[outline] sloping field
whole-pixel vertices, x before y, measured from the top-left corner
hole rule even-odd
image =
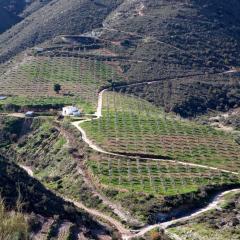
[[[170,219],[201,204],[208,198],[210,193],[226,187],[239,186],[240,182],[239,168],[240,148],[231,134],[220,131],[206,125],[201,125],[189,120],[184,120],[172,114],[167,114],[161,109],[142,99],[131,95],[106,91],[103,94],[103,102],[102,117],[80,123],[91,143],[90,147],[101,150],[97,152],[90,151],[86,159],[88,170],[94,184],[110,199],[120,204],[135,217],[145,222],[152,222],[163,221],[167,215]]]
[[[239,177],[234,175],[233,174],[205,168],[191,166],[167,161],[136,158],[136,159],[125,157],[115,157],[103,154],[97,155],[96,153],[89,156],[87,164],[95,179],[95,181],[101,183],[104,188],[109,189],[113,188],[122,191],[132,191],[140,193],[143,192],[147,194],[154,194],[157,196],[166,196],[184,194],[196,191],[201,187],[209,185],[215,185],[239,183]]]
[[[94,59],[87,58],[53,57],[36,57],[28,56],[30,57],[25,57],[23,61],[13,66],[11,70],[2,75],[0,82],[0,95],[10,96],[5,100],[0,102],[1,105],[12,104],[22,107],[23,106],[46,106],[51,105],[53,106],[70,105],[74,104],[78,106],[86,112],[93,112],[96,106],[98,90],[102,85],[106,85],[110,79],[115,78],[118,74],[114,66],[109,62],[101,62]],[[60,84],[62,89],[58,95],[54,90],[54,84]]]
[[[112,152],[130,155],[135,155],[156,158],[175,160],[187,163],[191,163],[209,166],[230,171],[238,171],[240,165],[239,160],[240,146],[236,143],[231,135],[207,126],[200,125],[193,122],[179,119],[175,116],[166,114],[161,110],[150,103],[132,96],[111,92],[105,92],[103,99],[103,117],[93,121],[83,123],[81,126],[86,130],[87,134],[94,142],[105,150]]]

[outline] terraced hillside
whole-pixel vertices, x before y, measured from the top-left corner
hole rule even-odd
[[[206,126],[202,126],[186,120],[177,119],[176,117],[166,114],[162,111],[146,101],[130,96],[106,92],[103,98],[103,117],[95,121],[90,122],[86,122],[81,125],[84,128],[91,139],[103,148],[111,152],[149,157],[150,156],[158,158],[169,159],[211,166],[221,168],[232,171],[239,168],[239,146],[230,135]]]
[[[164,106],[168,111],[171,110],[180,114],[184,117],[193,116],[207,112],[209,108],[224,111],[239,105],[239,74],[231,75],[226,74],[220,75],[216,74],[237,68],[239,64],[236,54],[239,53],[239,28],[237,10],[240,4],[236,1],[185,1],[184,3],[180,1],[137,1],[129,2],[127,1],[119,7],[120,15],[116,10],[104,23],[104,28],[101,32],[100,36],[116,40],[123,46],[126,52],[130,53],[132,58],[139,59],[146,59],[142,63],[126,64],[122,66],[129,78],[136,81],[162,80],[158,84],[145,87],[141,86],[136,89],[132,89],[138,96],[141,91],[144,97],[153,101],[158,105]],[[152,94],[157,91],[160,97],[156,99]],[[120,47],[119,52],[124,50]],[[231,34],[228,29],[232,29]]]
[[[141,91],[137,94],[132,90],[157,84],[157,82],[150,82],[134,83],[119,67],[124,62],[130,62],[131,58],[114,53],[114,48],[103,48],[114,44],[110,43],[98,48],[80,42],[78,47],[72,47],[67,43],[60,42],[66,39],[78,39],[77,35],[56,39],[52,48],[44,48],[42,53],[28,52],[20,63],[13,63],[12,67],[2,75],[2,94],[7,96],[6,100],[1,100],[2,110],[8,113],[10,105],[12,111],[17,110],[23,111],[26,107],[30,109],[58,107],[69,104],[75,104],[87,113],[82,116],[84,122],[74,125],[81,129],[82,136],[74,136],[74,146],[80,150],[81,154],[73,152],[74,158],[85,161],[79,165],[68,156],[65,146],[70,140],[65,136],[59,138],[57,130],[51,127],[52,122],[38,126],[30,136],[10,148],[3,150],[7,157],[13,160],[18,159],[34,167],[36,175],[45,185],[57,192],[77,199],[89,206],[105,212],[117,219],[121,219],[129,225],[133,225],[130,219],[135,218],[138,222],[153,223],[180,216],[185,210],[187,202],[189,209],[193,209],[209,200],[213,194],[219,190],[239,186],[239,146],[231,134],[216,130],[212,127],[201,125],[189,120],[184,120],[173,114],[165,113],[164,109],[144,99]],[[57,83],[61,84],[62,90],[58,93],[53,92],[53,86]],[[84,141],[93,149],[89,152],[83,145],[78,145],[77,141]],[[74,184],[68,185],[72,175],[78,179]],[[89,201],[96,193],[98,197],[93,202]],[[127,214],[128,218],[119,213],[119,209]],[[157,91],[149,96],[159,97]],[[39,164],[34,163],[34,159],[39,159]],[[82,194],[78,189],[82,189],[87,194]],[[61,158],[61,154],[65,155],[65,160]],[[70,163],[65,163],[66,158]]]
[[[237,0],[225,1],[206,1],[190,0],[183,2],[174,0],[168,1],[164,0],[158,1],[154,0],[114,1],[107,0],[81,1],[70,1],[61,0],[49,3],[37,10],[11,29],[0,36],[0,47],[1,51],[0,58],[3,63],[10,57],[29,47],[54,39],[57,35],[78,35],[84,33],[98,37],[114,44],[114,52],[128,57],[132,60],[120,64],[129,81],[137,82],[141,81],[162,80],[157,87],[152,85],[145,89],[139,88],[136,93],[142,92],[144,98],[149,99],[149,94],[157,89],[163,98],[150,98],[158,105],[164,106],[168,111],[172,110],[186,117],[204,113],[211,109],[225,111],[231,108],[239,106],[239,87],[237,74],[239,65],[239,36],[240,32],[239,15],[240,4]],[[234,73],[220,75],[216,73],[225,73],[230,70]],[[182,88],[189,89],[187,94]],[[212,101],[217,98],[216,104]],[[36,29],[41,29],[37,34]],[[162,85],[167,87],[162,89]],[[197,92],[202,94],[195,94]]]
[[[8,96],[8,98],[0,102],[2,109],[3,110],[10,107],[15,111],[27,108],[45,109],[50,108],[59,108],[65,105],[70,105],[74,104],[82,109],[81,110],[87,113],[94,113],[96,106],[98,92],[101,86],[107,85],[112,78],[117,79],[114,81],[120,81],[123,77],[121,73],[110,61],[99,61],[93,58],[81,58],[61,56],[57,57],[43,56],[25,56],[23,61],[14,65],[11,69],[1,76],[0,87],[1,85],[0,93],[1,95]],[[54,84],[61,84],[61,89],[60,93],[56,93],[54,90]]]
[[[98,151],[98,153],[91,152],[86,159],[86,163],[91,174],[93,183],[97,185],[109,197],[123,206],[135,216],[143,221],[161,221],[169,210],[173,215],[183,211],[184,199],[189,202],[188,208],[195,200],[195,204],[204,196],[208,196],[207,192],[198,194],[198,190],[202,191],[209,186],[216,189],[226,186],[238,186],[240,182],[239,173],[239,146],[232,135],[215,129],[211,127],[198,124],[191,121],[181,119],[172,114],[168,114],[146,101],[131,95],[105,91],[103,95],[102,116],[97,119],[80,123],[79,127],[85,132],[85,140],[93,150]],[[171,196],[174,203],[168,205],[165,201]],[[181,206],[179,210],[175,210],[177,203]]]
[[[109,156],[92,154],[89,158],[88,165],[93,174],[96,178],[103,186],[105,188],[115,188],[119,190],[126,189],[130,191],[139,192],[150,193],[162,196],[168,196],[181,194],[196,191],[201,187],[208,185],[219,185],[227,183],[239,183],[239,178],[233,174],[215,169],[202,168],[201,166],[190,166],[175,162],[146,159],[121,157],[113,157]]]
[[[158,226],[163,229],[172,228],[172,218],[177,218],[178,225],[168,232],[186,238],[184,231],[197,231],[204,227],[211,232],[212,220],[203,225],[204,219],[201,207],[211,204],[205,209],[215,209],[214,197],[227,190],[240,187],[240,135],[238,129],[227,128],[223,124],[238,120],[238,109],[240,102],[239,67],[240,5],[238,1],[160,0],[56,0],[52,1],[34,1],[29,5],[22,4],[18,11],[13,10],[20,22],[7,31],[0,35],[0,149],[0,164],[4,170],[0,174],[0,191],[13,209],[17,196],[17,182],[21,182],[20,186],[26,206],[23,211],[40,214],[41,232],[47,232],[47,239],[59,239],[62,232],[67,239],[91,238],[96,239],[131,239],[138,237],[150,238],[144,234]],[[77,105],[82,115],[78,118],[64,117],[59,114],[62,106]],[[185,224],[185,219],[190,220],[193,216],[203,216],[200,221]],[[36,116],[30,119],[23,114],[31,109]],[[31,179],[19,166],[35,177]],[[164,237],[164,231],[159,231],[158,237]],[[214,118],[215,110],[221,116]],[[198,115],[210,113],[204,116],[194,119]],[[236,230],[240,224],[234,220]],[[17,5],[13,0],[12,10]],[[224,236],[231,236],[228,230]],[[216,217],[222,214],[214,212]],[[112,226],[118,233],[112,232]]]

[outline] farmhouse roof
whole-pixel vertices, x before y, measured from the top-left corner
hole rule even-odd
[[[5,96],[0,96],[0,100],[4,100],[8,97]]]

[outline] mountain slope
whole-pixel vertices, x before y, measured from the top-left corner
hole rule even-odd
[[[220,71],[229,67],[240,65],[238,58],[239,51],[240,19],[239,15],[240,5],[239,1],[234,0],[228,1],[224,0],[220,2],[216,1],[206,1],[189,0],[184,2],[173,0],[169,1],[163,0],[159,1],[153,0],[148,1],[144,0],[125,1],[99,0],[88,1],[84,0],[79,1],[73,0],[69,1],[63,0],[60,0],[51,2],[30,16],[0,37],[0,45],[2,49],[1,58],[3,61],[8,54],[4,48],[4,44],[8,43],[10,52],[13,54],[25,48],[44,41],[61,34],[77,34],[101,27],[100,36],[117,41],[127,39],[134,42],[135,48],[127,49],[132,58],[143,58],[149,61],[142,63],[142,67],[145,67],[145,72],[139,76],[135,76],[134,65],[129,73],[131,77],[142,79],[147,79],[157,78],[164,74],[179,73],[184,72]],[[163,70],[161,65],[165,65]],[[14,41],[11,39],[14,35]]]
[[[45,1],[37,0],[32,0],[28,1],[24,0],[1,0],[0,3],[0,33],[2,33],[16,24],[22,20],[23,20],[24,16],[33,12],[37,10],[42,6],[48,2],[50,1],[48,0],[43,0]]]
[[[167,1],[140,1],[126,1],[103,22],[104,28],[98,31],[98,35],[103,38],[107,38],[115,42],[119,42],[120,46],[116,48],[118,53],[123,53],[138,62],[130,62],[122,63],[122,68],[130,81],[138,82],[147,81],[159,81],[155,84],[127,88],[126,92],[134,93],[138,96],[143,97],[157,105],[164,106],[167,111],[174,111],[185,117],[190,117],[204,113],[210,109],[224,111],[239,106],[240,99],[239,90],[239,76],[237,72],[240,65],[239,57],[240,49],[240,19],[239,15],[240,7],[239,1],[205,1],[189,0],[184,2],[175,0]]]
[[[127,39],[134,41],[136,46],[131,53],[132,58],[143,58],[149,60],[131,68],[129,74],[132,78],[143,79],[147,80],[179,75],[184,75],[193,73],[219,71],[232,66],[239,66],[238,54],[240,50],[239,41],[240,32],[239,17],[240,3],[234,0],[228,1],[196,1],[190,0],[182,2],[173,0],[169,1],[162,0],[158,1],[125,1],[104,23],[106,35],[115,39]],[[145,71],[136,75],[138,70],[143,67]],[[113,29],[118,30],[113,34]]]
[[[0,33],[4,32],[5,31],[12,26],[21,20],[21,18],[9,12],[3,8],[0,7]]]
[[[65,221],[74,225],[82,232],[84,236],[88,236],[89,238],[98,239],[98,235],[103,235],[108,236],[111,234],[107,226],[103,225],[96,220],[93,220],[91,216],[83,210],[79,209],[71,203],[68,202],[61,197],[54,194],[35,178],[30,177],[27,173],[14,162],[7,158],[2,156],[4,155],[3,147],[0,150],[0,199],[4,199],[7,208],[11,210],[17,208],[18,199],[23,203],[22,210],[27,215],[32,214],[39,216],[36,218],[44,218],[44,223],[50,219],[58,220],[56,222],[61,222]],[[5,146],[6,149],[11,152],[9,143],[13,142],[26,131],[29,131],[29,127],[27,122],[23,125],[23,120],[14,118],[8,118],[0,117],[0,133],[1,147]],[[17,158],[13,157],[14,161]],[[73,239],[80,239],[78,238],[70,238]]]
[[[149,95],[157,89],[158,95],[164,96],[160,99],[152,96],[145,97],[157,105],[164,106],[167,111],[172,110],[185,117],[189,117],[204,113],[210,109],[217,109],[223,111],[239,106],[239,78],[237,74],[240,64],[239,56],[240,50],[240,19],[239,15],[240,3],[236,0],[210,1],[188,0],[183,2],[175,0],[168,1],[164,0],[122,0],[116,1],[110,0],[76,1],[56,0],[49,3],[33,13],[11,29],[0,36],[0,62],[3,62],[25,49],[52,39],[60,35],[77,35],[85,33],[97,36],[108,44],[107,48],[116,55],[128,60],[120,62],[120,66],[128,81],[137,82],[158,80],[159,86],[150,85],[145,89],[129,90],[136,94]],[[216,103],[212,102],[216,98]]]
[[[1,52],[0,57],[0,62],[5,60],[28,47],[30,47],[59,35],[64,34],[80,34],[96,27],[100,27],[103,20],[118,4],[119,1],[107,0],[96,1],[82,0],[59,0],[48,4],[32,14],[10,30],[0,36],[0,48]]]

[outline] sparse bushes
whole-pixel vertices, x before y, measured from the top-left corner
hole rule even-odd
[[[150,239],[153,240],[171,240],[165,235],[164,230],[160,229],[155,229],[151,231],[150,234]]]
[[[240,135],[239,135],[235,137],[235,141],[240,145]]]
[[[42,224],[39,218],[33,213],[31,213],[28,217],[27,219],[29,227],[29,230],[32,232],[36,232],[41,229]]]
[[[28,240],[28,225],[26,220],[24,216],[20,211],[20,205],[17,210],[19,211],[7,211],[3,200],[0,197],[0,239],[3,240]]]
[[[151,240],[162,240],[160,233],[157,231],[152,231],[150,234],[150,236]]]
[[[28,176],[28,175],[25,171],[21,169],[14,163],[0,157],[0,191],[2,195],[8,204],[9,207],[14,208],[15,205],[18,198],[18,191],[22,192],[21,193],[23,205],[23,212],[33,212],[47,217],[57,215],[62,219],[66,219],[70,221],[74,221],[77,219],[82,223],[90,221],[91,222],[90,218],[79,210],[74,207],[74,205],[67,203],[61,198],[57,196],[53,193],[45,189],[43,185],[35,179]]]
[[[160,81],[158,83],[147,85],[141,85],[129,87],[124,87],[120,89],[123,92],[129,94],[134,94],[139,97],[145,99],[158,106],[163,106],[167,112],[172,111],[183,117],[194,117],[198,115],[203,114],[210,110],[226,111],[232,108],[240,107],[240,86],[238,82],[238,75],[232,75],[220,74],[218,75],[206,75],[182,78],[183,79],[177,79],[170,81],[169,79]]]

